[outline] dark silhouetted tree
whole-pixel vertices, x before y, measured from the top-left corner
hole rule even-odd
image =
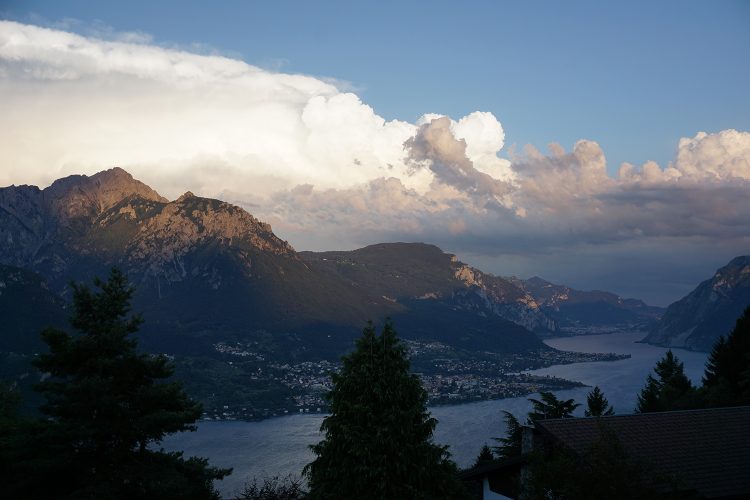
[[[447,448],[433,443],[432,437],[436,422],[426,410],[427,395],[417,376],[410,373],[405,348],[397,338],[392,323],[387,321],[380,336],[371,324],[365,328],[353,352],[343,357],[340,374],[332,374],[333,387],[327,396],[332,414],[325,418],[321,428],[325,438],[311,449],[317,457],[305,469],[309,482],[310,498],[319,499],[357,498],[361,499],[430,498],[462,498],[467,493],[456,477],[457,468],[449,458]]]
[[[595,386],[593,390],[587,395],[587,408],[584,413],[586,417],[594,417],[609,416],[614,414],[614,410],[598,386]]]
[[[532,411],[527,414],[526,425],[533,426],[536,420],[559,418],[571,418],[572,414],[580,405],[572,399],[560,400],[551,392],[541,391],[539,400],[532,398],[527,399],[532,403]],[[493,439],[500,444],[493,450],[500,458],[507,458],[521,456],[522,448],[523,425],[514,415],[507,411],[503,411],[506,428],[506,437]]]
[[[261,484],[256,478],[250,483],[246,484],[242,492],[233,500],[301,500],[307,497],[303,489],[301,480],[290,476],[283,478],[276,476],[269,478],[264,478]]]
[[[490,447],[485,443],[480,450],[480,452],[475,461],[472,467],[480,467],[478,466],[489,464],[494,462],[495,458]]]
[[[695,398],[695,390],[690,381],[684,373],[683,363],[669,350],[662,359],[657,362],[654,370],[656,377],[649,374],[644,387],[638,397],[637,412],[649,412],[691,408],[697,406]]]
[[[506,436],[502,438],[493,438],[500,445],[493,448],[494,452],[501,458],[506,458],[520,456],[522,447],[522,438],[523,426],[515,415],[507,411],[503,410],[503,418],[506,425]]]
[[[73,311],[70,323],[77,333],[71,334],[55,329],[47,329],[41,334],[50,351],[39,356],[34,363],[39,370],[50,376],[36,388],[46,396],[46,402],[41,409],[49,420],[39,424],[36,435],[28,440],[28,450],[20,462],[18,489],[22,497],[73,498],[217,498],[212,481],[226,476],[231,471],[210,467],[205,459],[194,458],[184,459],[180,454],[154,450],[166,434],[195,429],[193,423],[200,416],[201,406],[187,396],[179,383],[167,380],[174,370],[164,355],[157,356],[136,352],[136,341],[131,335],[136,332],[142,321],[139,316],[130,314],[130,302],[133,292],[122,272],[113,268],[107,281],[95,280],[96,292],[83,285],[73,284]]]
[[[749,306],[737,320],[734,328],[728,337],[721,336],[713,347],[708,359],[703,379],[703,390],[707,405],[712,406],[743,405],[750,404],[750,337],[750,308]]]
[[[528,415],[529,421],[532,422],[543,419],[568,418],[572,417],[572,414],[581,404],[575,403],[573,399],[563,400],[559,400],[552,392],[540,391],[540,400],[529,398],[532,403],[533,407],[532,411]]]

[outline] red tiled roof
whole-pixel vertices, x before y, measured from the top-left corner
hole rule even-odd
[[[697,490],[701,495],[711,498],[750,495],[750,406],[739,407],[635,414],[596,418],[578,418],[536,421],[536,427],[577,453],[585,453],[600,436],[600,425],[604,424],[617,434],[626,451],[631,457],[649,462],[663,472],[677,477]]]

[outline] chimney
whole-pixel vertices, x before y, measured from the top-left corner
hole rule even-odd
[[[534,432],[535,430],[533,426],[522,426],[521,452],[522,455],[525,455],[534,451]]]

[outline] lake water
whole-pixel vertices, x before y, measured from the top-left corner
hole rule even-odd
[[[274,418],[258,422],[200,422],[197,432],[172,436],[163,443],[168,450],[183,450],[186,456],[200,456],[209,458],[212,465],[234,468],[234,473],[216,485],[225,496],[239,491],[244,483],[254,477],[300,475],[302,469],[313,457],[308,447],[321,439],[319,428],[324,416],[319,414],[303,414]],[[598,385],[618,413],[633,413],[637,395],[655,364],[665,353],[667,349],[637,343],[645,334],[635,332],[604,335],[570,337],[546,340],[547,344],[557,349],[582,352],[608,352],[631,354],[631,358],[612,362],[594,362],[555,366],[530,372],[535,374],[555,376],[579,381],[591,386]],[[500,411],[507,410],[522,418],[532,407],[525,397],[430,408],[431,413],[439,421],[434,438],[435,442],[449,445],[453,458],[461,468],[468,465],[474,460],[484,442],[493,445],[492,437],[504,436],[505,430]],[[675,354],[684,363],[686,375],[699,385],[708,354],[675,349]],[[573,398],[584,405],[576,412],[582,415],[589,387],[555,392],[558,397],[566,399]]]

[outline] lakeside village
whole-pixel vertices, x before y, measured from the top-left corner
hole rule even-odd
[[[598,361],[613,361],[629,358],[630,354],[598,353],[586,353],[550,350],[521,354],[503,355],[487,352],[460,351],[439,342],[404,340],[412,365],[412,369],[419,377],[429,397],[428,405],[456,404],[484,400],[519,397],[545,390],[550,391],[581,387],[585,384],[555,377],[534,375],[525,372],[554,365]],[[327,411],[324,395],[331,389],[330,374],[339,372],[340,363],[323,360],[289,364],[267,363],[265,370],[259,367],[249,375],[252,380],[284,385],[292,395],[276,408],[255,408],[245,404],[223,404],[204,407],[203,420],[255,420],[298,413],[323,413]],[[248,344],[220,342],[213,346],[216,353],[227,363],[236,367],[245,360],[264,361],[264,356],[253,351]]]

